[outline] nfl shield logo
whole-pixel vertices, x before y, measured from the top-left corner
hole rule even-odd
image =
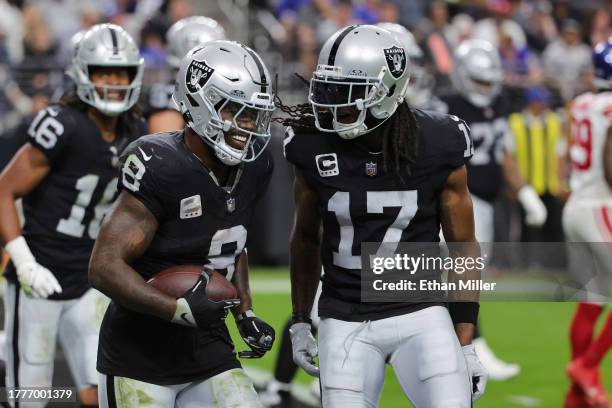
[[[367,175],[372,177],[377,175],[377,163],[375,162],[366,162],[365,167],[366,165],[366,173]]]

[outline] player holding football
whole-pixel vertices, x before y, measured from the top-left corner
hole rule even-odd
[[[464,163],[473,153],[469,131],[464,122],[456,117],[413,109],[403,102],[410,69],[405,50],[390,32],[374,26],[360,25],[343,28],[329,38],[319,54],[318,66],[311,80],[309,99],[315,117],[300,105],[290,122],[285,141],[285,156],[295,166],[294,196],[296,215],[290,244],[293,322],[290,330],[295,362],[312,375],[319,375],[319,368],[312,362],[318,351],[323,407],[376,407],[382,389],[387,361],[391,364],[406,395],[416,407],[468,407],[485,392],[486,373],[478,360],[471,342],[478,311],[478,303],[451,303],[448,310],[443,304],[419,303],[362,303],[360,298],[361,278],[360,242],[437,242],[441,223],[448,241],[470,243],[467,247],[473,248],[475,243],[472,208]],[[312,336],[309,315],[320,276],[321,264],[324,268],[322,293],[319,303],[319,347]],[[323,226],[322,240],[318,232],[321,222]]]
[[[206,273],[202,274],[192,289],[176,299],[147,284],[146,280],[168,267],[189,264],[203,265],[224,274],[237,288],[241,304],[233,310],[239,331],[252,350],[251,357],[260,357],[273,346],[274,329],[253,314],[248,282],[246,263],[247,230],[258,200],[265,191],[273,169],[271,158],[264,150],[270,138],[270,117],[274,107],[270,76],[261,58],[249,48],[235,42],[215,41],[195,47],[182,61],[177,76],[177,88],[173,97],[187,124],[184,130],[157,134],[141,138],[129,147],[122,159],[119,199],[101,229],[90,263],[91,284],[113,299],[102,324],[97,368],[101,375],[100,405],[105,408],[125,405],[131,407],[261,407],[258,396],[237,359],[232,341],[224,321],[228,309],[237,305],[234,300],[214,302],[206,297]]]
[[[612,260],[609,243],[612,243],[612,125],[612,38],[594,48],[593,59],[595,74],[594,84],[599,91],[582,94],[573,101],[570,108],[572,145],[569,153],[573,165],[570,180],[571,194],[563,213],[563,226],[568,241],[587,243],[574,249],[578,251],[586,250],[586,245],[591,247],[584,255],[571,251],[569,256],[577,256],[574,262],[586,259],[593,259],[600,269],[596,273],[603,274],[603,282],[596,279],[589,283],[597,285],[593,293],[597,293],[609,283]],[[598,336],[593,338],[595,326],[603,308],[603,303],[580,303],[573,319],[570,332],[572,359],[567,371],[572,381],[572,386],[566,397],[564,408],[609,407],[609,399],[604,390],[599,377],[599,366],[612,344],[612,314],[608,315],[606,322]],[[584,262],[577,266],[584,275],[590,263]]]
[[[166,83],[156,83],[152,84],[145,97],[143,108],[144,115],[148,121],[150,132],[154,133],[184,129],[185,123],[180,113],[172,100],[172,96],[175,90],[175,78],[182,59],[192,48],[200,44],[210,41],[226,39],[225,32],[222,26],[216,20],[203,16],[191,16],[180,20],[173,24],[166,34],[166,42],[167,62],[170,67],[170,80]]]
[[[6,272],[8,285],[4,301],[8,342],[7,353],[7,387],[49,387],[52,383],[53,365],[57,339],[61,343],[78,390],[79,401],[86,406],[97,406],[97,376],[95,365],[99,324],[106,301],[100,293],[90,288],[87,278],[88,261],[102,220],[116,195],[118,156],[128,144],[146,132],[145,124],[133,109],[141,88],[143,62],[135,43],[123,29],[114,25],[105,24],[95,26],[86,32],[73,59],[70,71],[76,84],[76,95],[71,95],[41,111],[23,131],[29,135],[29,142],[21,148],[0,176],[0,236],[12,261]],[[22,196],[25,225],[21,229],[14,201]],[[41,401],[27,406],[44,406],[47,402]]]

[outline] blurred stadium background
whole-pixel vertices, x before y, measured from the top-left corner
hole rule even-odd
[[[592,74],[590,60],[592,45],[609,37],[612,1],[598,0],[474,0],[468,1],[383,0],[0,0],[0,165],[4,166],[26,137],[12,132],[18,124],[58,97],[65,80],[64,71],[70,60],[70,38],[76,32],[99,22],[111,22],[121,25],[139,41],[146,66],[144,96],[150,84],[167,81],[170,74],[165,59],[164,36],[171,24],[189,15],[203,15],[219,20],[231,39],[246,43],[259,52],[272,72],[278,75],[278,92],[285,103],[305,102],[306,87],[294,73],[309,77],[316,64],[318,49],[327,37],[339,28],[354,23],[398,22],[410,29],[424,51],[428,69],[435,79],[434,94],[438,95],[452,91],[450,76],[453,66],[453,50],[466,38],[484,38],[498,47],[506,75],[504,91],[511,97],[513,112],[521,112],[528,102],[525,96],[536,87],[544,87],[551,93],[546,104],[564,120],[567,102],[587,88]],[[483,323],[489,342],[501,357],[521,365],[521,375],[507,382],[491,382],[478,407],[560,407],[569,383],[563,370],[569,358],[568,329],[574,305],[565,303],[486,303]],[[291,186],[292,171],[282,157],[282,131],[277,127],[270,147],[276,159],[276,169],[271,186],[257,213],[255,233],[250,235],[249,256],[255,267],[252,274],[256,311],[280,330],[290,310],[287,262],[288,258],[287,244],[292,220]],[[523,240],[562,241],[561,208],[568,195],[565,177],[561,171],[556,191],[541,191],[549,208],[550,220],[539,234],[528,236],[522,230],[521,212],[511,194],[503,194],[496,204],[496,241],[518,241]],[[399,407],[408,405],[393,377],[388,376],[381,407]],[[268,355],[263,359],[246,365],[257,368],[258,379],[274,365],[274,355]],[[612,391],[612,364],[607,360],[603,372],[606,388]],[[59,370],[57,385],[67,384],[70,380],[66,370]],[[551,265],[539,259],[545,267],[564,268],[563,259]],[[308,380],[302,372],[297,383],[306,384]],[[499,258],[496,263],[503,266],[504,260]]]

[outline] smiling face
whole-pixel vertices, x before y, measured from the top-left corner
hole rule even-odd
[[[258,111],[254,109],[245,107],[241,112],[242,105],[235,102],[230,101],[226,105],[220,112],[222,120],[233,122],[235,118],[236,123],[239,127],[248,131],[255,131],[256,127],[256,123],[258,115]],[[238,150],[244,150],[250,135],[233,128],[228,131],[224,132],[225,142],[231,147]]]
[[[89,68],[89,76],[92,83],[94,84],[96,91],[101,98],[106,100],[115,102],[124,100],[127,90],[123,89],[109,89],[108,86],[115,87],[126,87],[130,84],[132,77],[130,70],[130,68],[124,67],[93,66]]]

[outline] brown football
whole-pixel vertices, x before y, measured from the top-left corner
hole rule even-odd
[[[191,288],[195,285],[203,269],[201,265],[178,265],[166,269],[158,273],[146,282],[168,295],[177,298],[181,297]],[[212,271],[209,281],[206,287],[206,294],[210,300],[217,301],[237,298],[237,290],[223,275],[216,271]]]

